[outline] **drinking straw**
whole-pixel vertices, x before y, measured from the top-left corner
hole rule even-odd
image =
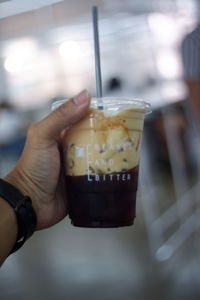
[[[93,22],[93,27],[94,45],[95,61],[95,65],[96,83],[96,88],[97,98],[101,98],[102,96],[102,85],[101,72],[100,53],[99,39],[98,20],[98,10],[97,6],[93,6],[92,8]],[[98,108],[102,110],[103,109],[103,105],[102,100],[99,99],[99,106]]]

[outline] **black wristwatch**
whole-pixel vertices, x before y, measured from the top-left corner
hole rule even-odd
[[[30,198],[31,197],[25,196],[15,187],[11,184],[1,179],[0,180],[0,197],[7,201],[14,210],[16,214],[18,226],[18,233],[16,242],[14,246],[11,251],[12,254],[14,252],[21,248],[25,242],[34,232],[36,228],[37,220],[36,214],[32,206],[32,202]]]

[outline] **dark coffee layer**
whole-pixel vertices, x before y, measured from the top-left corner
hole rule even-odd
[[[68,194],[69,208],[69,215],[73,225],[83,227],[119,227],[132,225],[135,215],[136,194],[138,179],[138,167],[124,172],[103,175],[101,174],[94,176],[66,176],[66,182]]]

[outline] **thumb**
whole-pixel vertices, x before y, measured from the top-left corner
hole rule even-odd
[[[90,97],[87,91],[85,90],[84,90],[76,96],[71,99],[59,107],[45,118],[38,122],[36,126],[37,126],[38,137],[40,137],[40,139],[51,141],[53,140],[56,141],[59,139],[61,131],[66,128],[77,122],[85,115],[88,110],[90,102]]]

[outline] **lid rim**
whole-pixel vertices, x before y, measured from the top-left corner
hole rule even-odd
[[[148,114],[152,112],[150,103],[147,102],[143,100],[139,99],[128,98],[124,98],[118,97],[120,98],[112,97],[102,97],[101,100],[101,104],[103,99],[103,101],[106,101],[106,107],[108,107],[108,108],[112,105],[113,107],[113,104],[120,106],[121,105],[132,105],[134,104],[139,106],[135,108],[141,109],[139,108],[144,109],[145,114]],[[51,108],[52,112],[53,111],[59,107],[61,105],[66,102],[70,100],[71,99],[62,99],[64,100],[59,100],[52,103]],[[99,98],[93,97],[91,100],[95,108],[98,109]],[[104,102],[103,104],[105,104]],[[116,102],[113,102],[114,101]]]

